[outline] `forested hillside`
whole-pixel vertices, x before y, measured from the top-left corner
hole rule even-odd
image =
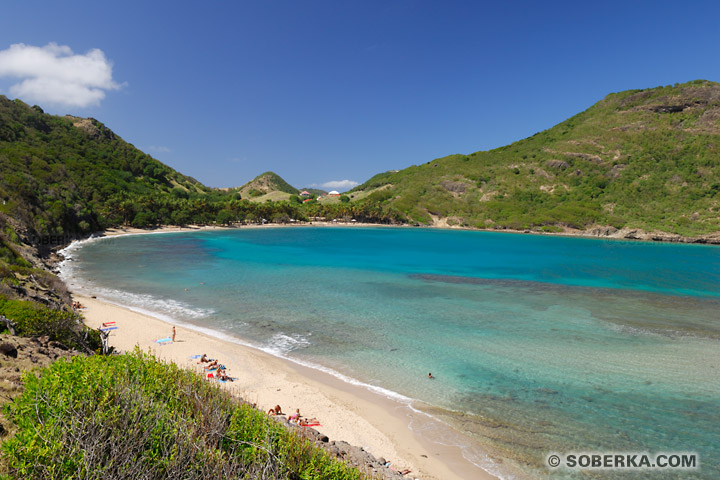
[[[41,108],[0,96],[0,299],[31,300],[55,307],[68,303],[69,298],[63,284],[44,268],[42,259],[54,249],[74,239],[105,228],[116,226],[151,227],[165,225],[253,223],[302,221],[313,218],[340,219],[376,222],[399,222],[404,218],[389,207],[381,207],[366,202],[347,205],[302,204],[295,189],[276,174],[268,171],[239,189],[211,189],[163,164],[126,142],[97,120],[45,114]],[[261,195],[282,194],[282,201],[259,201],[256,191]]]
[[[50,246],[106,227],[123,225],[145,227],[169,224],[173,225],[304,220],[319,218],[394,223],[407,221],[439,225],[559,231],[568,227],[582,230],[595,226],[628,227],[693,236],[720,231],[720,83],[696,81],[685,84],[611,94],[596,104],[556,126],[508,146],[467,155],[453,155],[401,170],[377,175],[348,193],[349,202],[323,203],[298,198],[297,190],[271,171],[236,189],[213,190],[161,163],[127,143],[97,120],[47,115],[38,107],[0,97],[0,224],[3,258],[11,263],[24,255],[11,245],[31,244],[43,248],[42,239],[55,239]]]
[[[593,106],[554,127],[504,147],[465,155],[453,155],[401,170],[377,175],[351,191],[357,196],[369,194],[368,200],[395,207],[412,221],[431,223],[443,220],[449,224],[483,228],[503,228],[557,231],[565,227],[583,229],[596,225],[639,228],[694,236],[720,230],[720,83],[695,81],[686,84],[611,94]]]
[[[37,106],[31,107],[18,100],[11,101],[0,95],[0,186],[1,212],[16,219],[39,235],[62,235],[68,233],[86,233],[118,222],[107,207],[129,197],[157,193],[169,194],[173,192],[199,193],[210,191],[193,179],[180,174],[124,141],[98,121],[67,116],[63,117],[47,115]]]
[[[287,201],[298,191],[273,172],[266,172],[239,189],[220,190],[209,188],[161,163],[123,140],[97,120],[67,116],[61,117],[45,114],[39,106],[31,107],[19,100],[12,101],[0,95],[0,227],[8,239],[18,237],[26,243],[33,244],[39,239],[58,239],[50,244],[62,243],[73,237],[113,226],[149,227],[169,224],[180,225],[242,222],[303,220],[311,217],[343,218],[357,214],[359,220],[388,221],[400,219],[393,212],[355,205],[354,211],[337,207],[301,206],[298,201]],[[257,197],[281,192],[282,202],[250,202]]]

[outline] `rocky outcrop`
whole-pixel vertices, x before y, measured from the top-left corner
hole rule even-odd
[[[370,453],[366,451],[361,447],[354,446],[344,441],[331,440],[325,435],[310,427],[302,427],[290,422],[284,417],[271,417],[287,428],[296,432],[310,440],[317,446],[327,452],[333,457],[355,467],[375,480],[394,480],[412,478],[412,475],[408,476],[404,476],[394,470],[395,466],[390,464],[383,457],[377,458]]]
[[[115,138],[115,134],[96,119],[92,118],[86,118],[76,117],[69,115],[65,116],[73,122],[73,126],[85,132],[88,137],[95,139],[103,137],[110,139]]]
[[[461,194],[465,192],[468,186],[465,182],[448,180],[444,180],[439,183],[444,189],[455,194]]]
[[[563,170],[567,169],[569,166],[568,162],[560,160],[553,159],[546,162],[546,165],[550,168],[554,168],[558,169]]]
[[[611,226],[598,226],[585,230],[574,230],[563,233],[580,236],[588,236],[647,241],[652,241],[676,243],[685,243],[708,244],[720,245],[720,232],[694,237],[686,236],[658,231],[649,232],[641,229],[629,228],[618,229]]]
[[[5,342],[1,343],[0,344],[0,353],[4,355],[5,355],[5,357],[17,358],[17,353],[18,355],[17,349],[13,344]]]

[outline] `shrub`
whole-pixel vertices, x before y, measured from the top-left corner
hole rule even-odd
[[[136,349],[133,353],[117,356],[76,357],[70,362],[58,361],[38,374],[28,373],[24,376],[25,391],[14,403],[5,407],[5,412],[17,426],[17,434],[1,446],[7,473],[14,478],[65,478],[108,479],[124,478],[163,479],[172,478],[195,479],[222,478],[282,479],[286,478],[356,480],[364,478],[358,470],[332,459],[308,440],[288,430],[259,411],[243,403],[191,372],[162,362]]]
[[[69,311],[51,309],[30,301],[10,300],[4,297],[0,297],[0,314],[15,322],[18,335],[29,337],[46,335],[52,340],[61,342],[70,347],[86,351],[97,351],[101,346],[99,333],[84,326],[77,315]]]

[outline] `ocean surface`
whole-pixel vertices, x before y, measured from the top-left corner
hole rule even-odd
[[[85,289],[101,298],[239,340],[275,354],[330,371],[406,402],[412,402],[459,432],[456,438],[438,437],[437,442],[463,444],[467,435],[490,453],[488,457],[467,444],[465,457],[506,478],[720,478],[720,251],[719,247],[412,228],[298,227],[208,231],[111,237],[72,245],[61,271],[73,290]],[[549,470],[544,463],[552,452],[697,452],[701,468],[693,471],[651,470],[627,472]]]

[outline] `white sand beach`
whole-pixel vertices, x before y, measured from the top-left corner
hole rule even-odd
[[[317,417],[323,426],[315,428],[333,440],[343,440],[353,445],[360,446],[377,457],[384,457],[397,470],[408,468],[412,471],[407,478],[444,480],[463,479],[489,479],[496,478],[463,458],[460,448],[431,443],[409,429],[410,422],[424,420],[424,416],[397,402],[362,387],[349,384],[329,374],[299,365],[230,340],[218,338],[180,325],[176,325],[176,341],[160,344],[155,341],[172,336],[172,324],[104,301],[74,294],[74,298],[86,307],[83,311],[88,327],[99,328],[103,323],[114,322],[117,329],[110,331],[109,344],[120,351],[130,351],[136,346],[162,359],[190,369],[202,370],[192,356],[204,353],[226,365],[228,373],[236,381],[222,385],[266,411],[278,403],[286,413],[293,413],[298,407],[305,418]]]

